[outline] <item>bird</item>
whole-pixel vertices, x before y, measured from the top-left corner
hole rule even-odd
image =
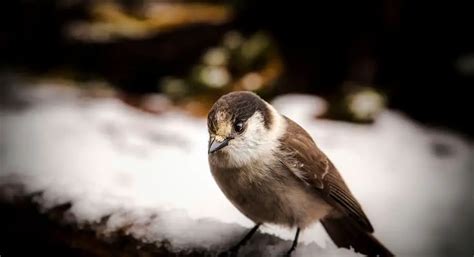
[[[234,255],[238,253],[239,248],[247,243],[262,224],[275,224],[296,230],[295,237],[285,256],[291,256],[297,246],[300,232],[319,220],[329,236],[338,247],[348,248],[371,257],[375,256],[386,257],[395,255],[373,236],[374,229],[359,203],[353,195],[335,166],[318,147],[310,135],[299,125],[289,118],[281,114],[271,105],[254,93],[247,91],[236,91],[221,96],[213,105],[208,113],[207,122],[209,135],[208,152],[208,160],[211,173],[219,188],[232,204],[243,214],[255,223],[254,227],[234,246],[227,251]]]

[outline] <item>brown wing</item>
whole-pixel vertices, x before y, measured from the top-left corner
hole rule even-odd
[[[373,228],[358,202],[354,197],[333,164],[326,156],[316,145],[309,134],[297,124],[290,119],[286,118],[288,125],[286,134],[282,137],[281,152],[283,153],[280,160],[293,174],[307,184],[315,188],[318,192],[322,194],[324,199],[338,209],[349,216],[363,227],[368,232],[373,232]]]

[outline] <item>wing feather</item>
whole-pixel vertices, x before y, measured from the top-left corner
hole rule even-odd
[[[288,125],[286,134],[282,137],[281,154],[280,160],[283,165],[304,183],[313,187],[320,193],[327,202],[335,206],[337,209],[346,214],[359,224],[368,232],[373,232],[373,228],[358,202],[352,194],[334,165],[327,157],[316,145],[309,134],[297,124],[286,117],[286,119]]]

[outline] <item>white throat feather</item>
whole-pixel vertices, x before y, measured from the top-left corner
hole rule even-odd
[[[226,156],[225,160],[219,160],[219,166],[225,166],[229,168],[237,168],[246,165],[250,165],[258,161],[264,164],[274,162],[274,153],[278,148],[280,144],[280,139],[284,134],[286,130],[286,119],[278,113],[270,104],[266,103],[267,107],[270,111],[271,119],[271,124],[269,129],[265,128],[262,114],[260,112],[256,112],[248,119],[246,131],[239,137],[231,141],[228,146],[223,149]]]

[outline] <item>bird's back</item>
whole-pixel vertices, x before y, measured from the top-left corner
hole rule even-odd
[[[320,149],[316,145],[309,134],[295,122],[286,117],[287,123],[287,130],[285,134],[281,139],[281,162],[303,183],[313,188],[313,193],[319,196],[323,199],[332,207],[332,211],[325,217],[321,218],[321,223],[337,246],[348,248],[352,248],[356,251],[371,256],[375,256],[386,257],[394,255],[372,235],[374,230],[371,224],[358,201],[354,197],[334,165]]]

